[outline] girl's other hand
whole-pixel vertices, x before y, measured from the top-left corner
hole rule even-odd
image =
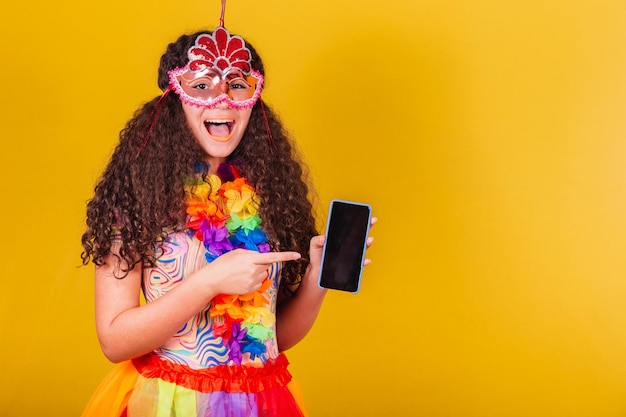
[[[374,238],[370,236],[369,235],[366,241],[366,248],[370,248],[374,241]],[[375,225],[377,221],[377,217],[372,217],[370,221],[370,230]],[[370,264],[371,263],[371,259],[366,258],[364,261],[364,266],[366,266]]]

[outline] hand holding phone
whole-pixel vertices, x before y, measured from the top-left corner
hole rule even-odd
[[[363,263],[365,258],[366,244],[370,226],[372,209],[370,205],[362,203],[340,200],[332,200],[330,206],[318,282],[320,287],[356,293],[360,290]]]

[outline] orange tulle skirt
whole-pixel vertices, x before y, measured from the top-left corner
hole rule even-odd
[[[288,361],[283,354],[265,364],[263,367],[222,365],[206,369],[196,370],[164,360],[153,354],[149,354],[131,361],[120,363],[107,375],[91,398],[81,417],[253,417],[306,417],[301,392],[287,369]]]

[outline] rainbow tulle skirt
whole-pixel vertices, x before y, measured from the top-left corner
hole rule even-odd
[[[81,417],[245,417],[306,417],[302,403],[302,395],[287,369],[288,362],[286,357],[282,354],[275,359],[267,362],[263,367],[222,365],[211,368],[196,370],[164,360],[153,354],[149,354],[136,359],[118,364],[103,381],[90,400]]]

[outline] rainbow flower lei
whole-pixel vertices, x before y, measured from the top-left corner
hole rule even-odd
[[[270,248],[267,237],[260,226],[261,220],[258,214],[260,199],[255,190],[231,163],[223,163],[218,169],[218,174],[209,174],[205,180],[199,175],[188,181],[185,187],[187,210],[187,219],[186,226],[189,232],[202,242],[207,251],[205,255],[209,263],[221,255],[237,248],[243,248],[260,252],[269,252]],[[252,360],[258,357],[264,358],[267,346],[263,343],[273,336],[274,315],[264,306],[269,302],[267,291],[273,282],[267,277],[257,291],[244,295],[235,295],[219,294],[212,301],[210,315],[213,319],[213,334],[222,338],[224,344],[228,349],[228,358],[236,364],[241,364],[243,353],[249,353]],[[202,166],[198,165],[196,171],[202,173]]]

